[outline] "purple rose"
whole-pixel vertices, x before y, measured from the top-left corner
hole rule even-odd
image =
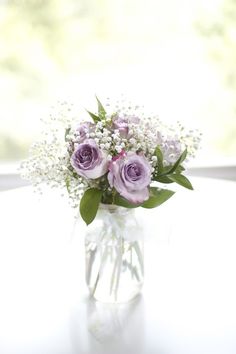
[[[129,152],[126,156],[120,155],[118,159],[116,158],[110,162],[109,167],[108,179],[110,186],[115,188],[119,194],[132,203],[137,204],[142,203],[149,198],[149,193],[148,186],[151,181],[151,167],[147,159],[143,155],[139,155],[133,152]]]
[[[138,117],[134,116],[125,115],[123,116],[118,116],[118,115],[114,117],[112,122],[113,124],[113,129],[118,129],[119,131],[121,136],[125,138],[126,137],[128,136],[129,130],[129,124],[138,124],[140,120]]]
[[[70,160],[71,164],[77,173],[81,176],[91,179],[95,179],[100,177],[105,174],[108,170],[108,165],[107,154],[98,148],[94,140],[90,139],[86,139],[83,143],[76,145],[73,153]]]
[[[90,122],[84,122],[80,124],[79,124],[77,128],[76,129],[76,134],[80,135],[79,136],[79,139],[81,143],[86,139],[87,139],[87,134],[91,132],[94,128],[94,124]]]
[[[183,150],[182,151],[182,146],[180,142],[178,140],[171,137],[167,137],[167,138],[164,142],[162,149],[163,149],[163,157],[167,164],[174,164],[180,156]]]
[[[123,117],[116,116],[113,120],[113,129],[117,129],[122,137],[127,137],[128,133],[128,122],[127,118]]]
[[[176,136],[162,136],[160,132],[157,132],[157,143],[161,148],[163,154],[164,164],[167,165],[171,165],[175,163],[180,156],[183,151],[183,148],[181,143],[178,137]]]

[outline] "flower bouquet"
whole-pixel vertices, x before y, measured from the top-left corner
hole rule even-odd
[[[135,215],[135,208],[155,208],[163,203],[173,196],[174,192],[160,186],[175,183],[189,189],[194,189],[184,173],[186,162],[195,155],[200,140],[199,135],[192,131],[186,131],[179,122],[175,127],[163,124],[157,116],[147,116],[136,106],[126,106],[117,104],[113,108],[109,102],[104,106],[97,97],[97,113],[88,112],[88,119],[81,121],[71,113],[71,108],[64,103],[61,104],[61,109],[57,117],[52,115],[46,123],[50,126],[45,130],[43,139],[33,145],[30,158],[22,164],[23,177],[33,182],[36,187],[43,183],[48,184],[53,187],[65,188],[74,207],[79,207],[81,217],[88,226],[85,238],[86,254],[86,280],[91,293],[95,298],[105,302],[126,301],[132,298],[139,293],[143,280],[143,262],[142,229],[144,225],[139,225]]]

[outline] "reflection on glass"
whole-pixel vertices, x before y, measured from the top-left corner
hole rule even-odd
[[[129,330],[130,336],[130,341],[139,339],[143,337],[143,300],[141,295],[128,303],[122,304],[105,304],[89,299],[87,305],[88,329],[90,333],[98,342],[103,343],[107,345],[115,345],[116,341],[119,341],[120,345],[126,337],[126,331],[131,327],[136,330],[134,331],[136,339],[132,338],[133,331]],[[135,323],[138,318],[138,327]],[[93,341],[89,342],[92,346]]]

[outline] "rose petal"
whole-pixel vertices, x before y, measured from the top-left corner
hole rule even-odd
[[[107,172],[108,166],[108,162],[104,160],[100,163],[100,164],[93,168],[94,169],[88,170],[83,171],[81,170],[77,173],[80,174],[80,175],[90,179],[94,179],[98,178],[102,176]]]
[[[124,190],[119,194],[122,196],[130,202],[134,204],[141,204],[145,201],[149,199],[149,192],[148,188],[144,188],[144,189],[136,191],[132,191]]]

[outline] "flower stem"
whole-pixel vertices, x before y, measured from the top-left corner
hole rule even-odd
[[[108,247],[106,246],[103,254],[101,258],[101,261],[98,273],[96,279],[93,289],[92,293],[93,297],[95,293],[99,282],[100,275],[101,275],[105,264],[107,259],[108,251]]]
[[[116,282],[115,293],[115,301],[117,301],[117,297],[119,286],[121,270],[123,254],[123,244],[124,242],[122,237],[121,239],[121,243],[118,248],[118,254],[117,259],[118,257],[117,274]]]

